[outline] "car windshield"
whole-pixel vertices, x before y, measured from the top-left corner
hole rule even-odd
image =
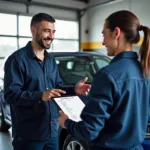
[[[95,55],[88,56],[89,55],[85,56],[60,56],[62,57],[55,56],[56,63],[57,63],[60,74],[64,82],[68,84],[76,84],[80,79],[81,81],[84,77],[88,77],[88,81],[86,82],[90,83],[92,82],[94,74],[100,69],[105,66],[109,64],[110,61],[111,60],[104,56],[99,56]]]

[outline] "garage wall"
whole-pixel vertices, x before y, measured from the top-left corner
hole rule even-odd
[[[113,3],[103,4],[104,0],[90,0],[89,4],[88,5],[82,2],[70,0],[33,0],[33,2],[37,3],[41,3],[48,4],[70,8],[73,10],[68,9],[68,10],[49,7],[45,7],[37,6],[33,5],[29,6],[28,11],[25,4],[8,2],[9,1],[0,1],[0,12],[17,13],[19,13],[23,15],[33,15],[36,13],[41,12],[45,12],[50,14],[56,18],[58,19],[69,20],[77,20],[77,14],[75,10],[76,9],[82,9],[88,6],[96,5],[96,7],[91,8],[84,12],[82,17],[81,20],[81,46],[83,50],[103,50],[104,48],[102,45],[102,36],[101,32],[103,27],[103,25],[105,18],[113,12],[124,9],[133,11],[139,18],[141,20],[141,24],[147,25],[150,26],[150,21],[149,16],[150,10],[149,8],[150,4],[150,0],[117,0]],[[100,4],[101,2],[101,5],[97,5],[95,4]]]
[[[89,41],[89,27],[88,16],[88,12],[87,12],[82,16],[81,21],[81,37],[82,39],[80,40],[84,41],[84,42],[82,42],[82,46],[85,42],[85,47],[86,45],[87,47],[86,43],[90,42]]]
[[[34,2],[41,2],[46,4],[50,4],[54,5],[67,7],[72,8],[82,9],[82,8],[86,7],[86,4],[83,2],[71,0],[31,0]]]
[[[150,27],[150,21],[149,17],[150,11],[149,7],[150,5],[150,0],[123,0],[118,2],[109,4],[101,5],[92,8],[88,10],[85,15],[88,16],[87,19],[87,23],[88,27],[85,27],[85,29],[83,25],[82,30],[84,31],[88,29],[89,30],[88,37],[84,37],[84,34],[82,34],[82,49],[85,50],[104,50],[104,48],[102,45],[102,40],[103,38],[101,33],[103,28],[103,24],[105,19],[106,18],[112,13],[119,10],[129,10],[136,14],[140,20],[141,24],[146,25]],[[87,40],[88,38],[88,42]]]
[[[25,4],[12,2],[4,1],[0,1],[0,12],[17,13],[19,13],[25,15],[34,15],[35,13],[42,12],[48,13],[54,16],[55,18],[65,20],[77,20],[77,15],[75,11],[75,9],[80,9],[86,7],[86,4],[82,2],[75,1],[69,0],[37,0],[33,0],[33,3],[37,3],[35,4],[41,3],[48,4],[47,6],[51,4],[52,5],[61,6],[65,8],[71,8],[70,10],[54,8],[50,7],[41,7],[33,5],[29,6],[28,13],[27,12],[27,8]]]
[[[0,63],[3,58],[4,57],[9,55],[17,49],[26,45],[27,42],[32,39],[30,31],[30,26],[31,16],[35,14],[40,12],[44,12],[49,14],[53,16],[56,20],[56,25],[57,31],[55,35],[55,39],[52,44],[50,49],[47,51],[78,51],[79,49],[79,35],[78,31],[79,31],[77,15],[77,10],[84,8],[87,4],[81,2],[70,0],[32,0],[32,4],[27,7],[23,2],[23,0],[15,0],[19,2],[16,2],[4,1],[0,0],[0,18],[2,22],[1,21],[0,36]],[[11,23],[11,28],[10,26]]]

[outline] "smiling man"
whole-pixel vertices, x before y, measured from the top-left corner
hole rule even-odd
[[[89,92],[90,85],[83,83],[87,80],[86,78],[78,83],[75,87],[70,85],[64,85],[59,75],[58,69],[54,59],[45,49],[49,49],[54,38],[55,30],[55,19],[51,16],[47,14],[43,13],[39,13],[34,16],[31,21],[31,25],[32,41],[28,42],[26,46],[13,53],[7,60],[5,64],[4,91],[5,100],[10,104],[12,121],[12,134],[14,138],[13,143],[14,150],[58,150],[58,126],[57,119],[59,115],[57,106],[53,102],[51,99],[52,97],[59,96],[63,94],[81,94],[85,95]]]

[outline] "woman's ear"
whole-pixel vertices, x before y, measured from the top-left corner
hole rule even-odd
[[[121,31],[119,27],[116,27],[114,30],[114,37],[116,40],[119,39],[120,35],[121,35]]]

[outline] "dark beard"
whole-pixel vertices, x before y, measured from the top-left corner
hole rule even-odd
[[[48,45],[44,45],[42,40],[42,39],[36,39],[37,43],[44,49],[49,49],[51,45],[51,43]],[[43,39],[44,40],[47,40],[45,39],[53,41],[53,39],[47,38]]]
[[[37,41],[40,46],[44,49],[49,49],[50,47],[50,45],[44,45],[42,39],[38,41]]]

